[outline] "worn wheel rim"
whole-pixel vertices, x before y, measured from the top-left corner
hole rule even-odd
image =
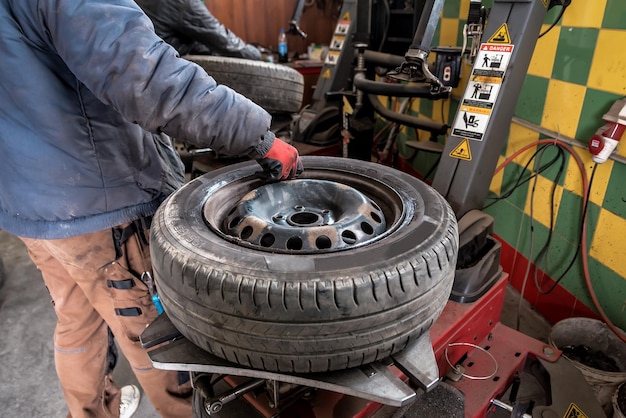
[[[205,223],[223,238],[242,246],[275,253],[304,254],[343,251],[363,246],[377,241],[391,233],[397,228],[406,214],[402,200],[398,193],[381,181],[353,174],[309,170],[302,179],[266,184],[250,179],[221,185],[204,204],[203,215]]]

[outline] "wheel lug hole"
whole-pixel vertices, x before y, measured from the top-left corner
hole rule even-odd
[[[246,240],[251,236],[253,232],[253,228],[252,227],[248,225],[243,228],[240,234],[240,237],[245,240]]]

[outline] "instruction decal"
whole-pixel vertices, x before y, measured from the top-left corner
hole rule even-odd
[[[340,53],[340,51],[335,51],[329,50],[329,51],[326,57],[324,64],[332,65],[336,65],[339,59]]]
[[[345,41],[345,36],[334,36],[331,40],[330,46],[329,47],[330,49],[341,50]]]
[[[501,89],[505,74],[510,61],[514,46],[510,45],[492,44],[487,43],[481,45],[458,111],[452,126],[451,134],[473,140],[482,141],[497,98]]]
[[[511,44],[511,38],[507,23],[503,23],[489,39],[488,39],[487,43],[510,44]]]
[[[565,414],[563,418],[589,418],[578,406],[573,403],[571,403]]]
[[[348,34],[350,30],[351,21],[349,12],[346,12],[342,17],[337,23],[334,33],[329,45],[329,51],[326,56],[324,64],[332,65],[336,65],[339,59],[340,53],[344,46],[345,41]]]
[[[334,35],[344,36],[347,35],[350,27],[350,16],[348,12],[344,14],[344,16],[337,23]]]
[[[472,159],[469,140],[466,138],[452,150],[449,155],[451,157],[468,161],[471,161]]]

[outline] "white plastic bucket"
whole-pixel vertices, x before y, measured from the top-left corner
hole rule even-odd
[[[613,415],[613,406],[612,399],[619,385],[626,381],[626,344],[618,337],[613,332],[603,321],[587,318],[568,318],[553,325],[549,338],[550,343],[560,349],[567,346],[573,346],[584,345],[592,350],[601,352],[613,360],[621,372],[610,372],[597,369],[568,358],[582,373],[589,384],[602,407],[608,417]]]

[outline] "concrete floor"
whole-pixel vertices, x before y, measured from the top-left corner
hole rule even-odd
[[[52,337],[56,319],[48,294],[38,271],[31,262],[21,241],[5,232],[0,230],[0,260],[4,266],[5,274],[0,273],[0,417],[17,418],[61,418],[66,416],[67,411],[54,369]],[[551,326],[524,302],[521,306],[520,331],[546,342]],[[501,322],[510,327],[516,327],[519,296],[515,291],[509,290],[507,296]],[[219,416],[231,418],[245,417],[254,418],[258,414],[245,403],[227,405]],[[137,383],[125,360],[121,356],[114,374],[117,384]],[[158,416],[149,401],[143,397],[135,418],[150,418]]]

